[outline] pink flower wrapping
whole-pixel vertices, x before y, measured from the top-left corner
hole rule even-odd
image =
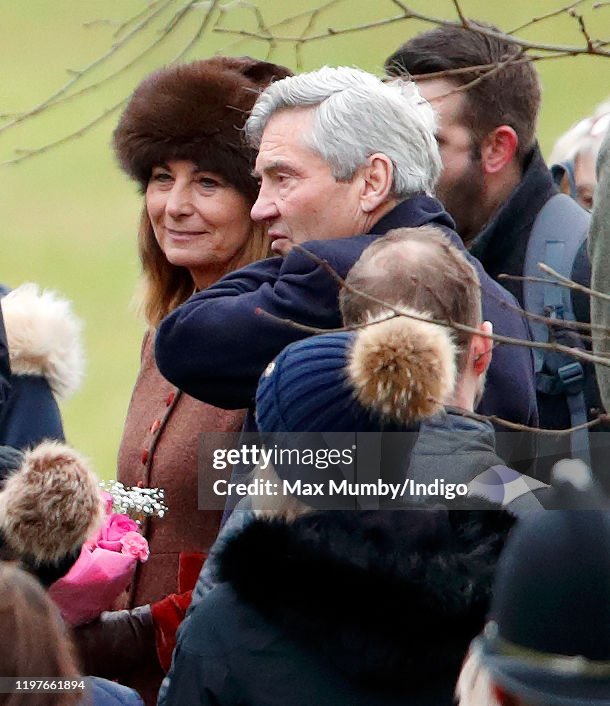
[[[125,534],[120,540],[122,549],[122,553],[136,558],[143,562],[149,558],[149,549],[147,540],[137,532],[131,531]]]
[[[145,562],[149,555],[148,542],[139,533],[137,524],[125,515],[109,514],[101,531],[87,542],[83,546],[79,557],[68,573],[50,587],[49,594],[59,608],[65,621],[72,626],[88,622],[98,617],[102,611],[112,609],[113,603],[120,594],[125,591],[131,580],[138,560]]]

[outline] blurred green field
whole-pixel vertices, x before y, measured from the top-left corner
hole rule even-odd
[[[101,477],[114,477],[116,453],[129,397],[136,374],[143,326],[130,305],[138,274],[135,239],[140,199],[136,189],[116,168],[109,144],[117,115],[115,111],[86,134],[16,165],[0,165],[0,200],[3,264],[0,280],[13,287],[24,281],[34,281],[62,292],[74,302],[75,311],[84,320],[89,372],[81,392],[62,406],[68,440],[92,458]],[[2,39],[0,113],[10,114],[31,109],[65,84],[75,70],[82,69],[111,48],[117,24],[151,4],[143,0],[0,0],[0,22]],[[154,7],[168,5],[167,12],[125,48],[75,84],[75,88],[101,80],[155,40],[159,44],[138,63],[101,87],[7,129],[8,117],[0,120],[0,163],[15,157],[15,150],[40,147],[84,126],[125,96],[143,75],[172,59],[193,34],[207,3],[199,3],[168,38],[158,32],[180,5],[172,0],[156,0]],[[585,57],[554,60],[538,64],[545,92],[539,132],[544,152],[548,153],[554,139],[610,93],[610,59]],[[428,25],[409,21],[302,45],[303,69],[313,69],[325,63],[356,65],[379,73],[385,57],[405,39]],[[468,15],[492,21],[507,29],[566,4],[555,0],[514,0],[510,3],[464,0],[462,5]],[[364,24],[397,14],[390,0],[340,0],[317,21],[318,30]],[[266,57],[267,42],[207,31],[185,58],[203,58],[217,51]],[[575,20],[564,16],[529,27],[521,36],[553,44],[583,44]],[[267,24],[322,4],[322,0],[261,0],[257,1]],[[230,7],[222,24],[226,27],[256,32],[255,15],[246,3],[221,3]],[[592,0],[583,5],[592,36],[610,40],[610,5],[591,11]],[[413,9],[455,19],[451,0],[412,0]],[[272,59],[296,68],[293,44],[280,43]],[[307,19],[292,22],[281,30],[291,36],[303,30]]]

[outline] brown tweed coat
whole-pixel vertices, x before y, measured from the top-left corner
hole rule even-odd
[[[197,478],[199,437],[202,432],[240,431],[245,414],[243,410],[222,410],[199,401],[181,392],[162,377],[156,366],[154,358],[154,331],[145,335],[142,349],[141,366],[129,407],[118,457],[118,480],[128,486],[159,487],[165,489],[165,502],[169,509],[165,517],[148,521],[144,530],[150,546],[150,559],[144,564],[139,565],[130,594],[129,608],[155,602],[172,593],[180,592],[177,580],[180,554],[207,553],[216,538],[222,513],[218,510],[198,510]],[[211,460],[202,459],[199,464],[203,473]]]

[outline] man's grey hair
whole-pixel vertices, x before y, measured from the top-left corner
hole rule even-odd
[[[363,166],[372,154],[381,153],[390,158],[394,167],[392,194],[399,199],[404,199],[418,192],[432,193],[441,170],[441,160],[435,137],[435,119],[433,109],[421,96],[413,81],[401,79],[386,83],[368,72],[348,67],[324,67],[318,70],[283,79],[272,84],[260,95],[245,126],[247,138],[251,146],[258,149],[267,123],[276,112],[285,109],[315,107],[313,127],[310,133],[302,136],[303,144],[318,153],[327,162],[334,177],[340,181],[350,181],[359,167]]]

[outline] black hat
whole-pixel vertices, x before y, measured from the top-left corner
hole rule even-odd
[[[556,510],[538,514],[520,523],[514,531],[498,567],[490,617],[483,636],[475,641],[474,647],[494,681],[511,693],[529,702],[567,706],[610,706],[610,513],[606,510]]]

